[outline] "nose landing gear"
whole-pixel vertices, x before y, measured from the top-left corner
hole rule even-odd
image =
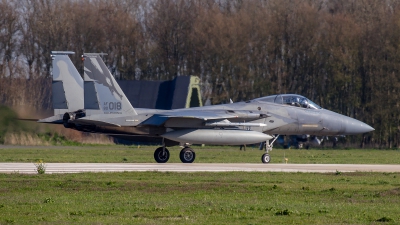
[[[265,153],[262,155],[261,160],[264,163],[270,163],[271,158],[269,154],[269,151],[272,151],[273,147],[273,143],[276,141],[279,136],[280,135],[276,135],[272,140],[270,144],[269,141],[266,141],[264,147],[265,145]],[[260,150],[262,150],[261,147]]]

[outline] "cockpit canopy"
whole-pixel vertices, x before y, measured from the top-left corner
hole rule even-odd
[[[320,109],[322,108],[310,100],[303,96],[294,94],[281,94],[279,95],[274,95],[255,99],[256,101],[269,102],[275,103],[278,104],[284,104],[293,106],[298,107],[314,109]]]

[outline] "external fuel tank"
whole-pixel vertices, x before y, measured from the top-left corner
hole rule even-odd
[[[179,142],[195,144],[204,144],[227,145],[235,145],[252,144],[257,143],[264,142],[273,138],[272,136],[259,132],[249,130],[229,129],[182,129],[165,133],[160,136],[164,137],[164,138]]]

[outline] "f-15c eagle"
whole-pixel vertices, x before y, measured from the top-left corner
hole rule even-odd
[[[183,163],[192,163],[195,159],[195,153],[189,144],[232,145],[240,145],[266,142],[265,153],[261,156],[262,163],[270,163],[270,157],[269,152],[272,148],[271,144],[277,139],[277,134],[284,135],[300,135],[304,134],[324,136],[350,135],[369,132],[375,130],[370,126],[357,120],[322,108],[303,96],[294,94],[281,94],[258,98],[250,101],[183,109],[165,110],[133,108],[129,101],[108,69],[98,53],[83,53],[84,73],[83,80],[67,55],[73,52],[52,52],[53,62],[53,96],[54,116],[39,120],[38,122],[63,124],[67,128],[74,129],[85,132],[93,132],[114,135],[133,135],[141,137],[149,137],[162,138],[162,147],[157,148],[154,153],[155,160],[159,163],[166,163],[170,157],[170,153],[166,147],[182,144],[186,146],[180,151],[180,158]]]

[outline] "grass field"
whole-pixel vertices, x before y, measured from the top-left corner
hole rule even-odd
[[[98,173],[38,175],[0,174],[0,224],[383,224],[400,224],[400,174],[390,173],[351,173],[319,174],[297,173],[255,173],[237,172],[215,173],[177,173],[143,172],[125,173]]]
[[[199,172],[195,173],[147,172],[57,174],[25,175],[16,173],[12,174],[0,174],[0,224],[400,224],[400,173],[344,173],[338,172],[328,174],[306,173],[275,173],[237,172],[212,173]],[[154,162],[153,155],[154,147],[88,146],[24,147],[0,146],[0,162],[35,162],[41,158],[45,162]],[[289,158],[289,163],[346,163],[399,164],[399,150],[291,150],[275,149],[271,154],[274,163],[282,163],[284,156]],[[196,147],[197,158],[195,162],[259,163],[262,152],[255,148],[247,148],[247,151],[241,151],[236,147]],[[179,148],[171,148],[171,162],[179,162]]]
[[[40,159],[46,162],[90,162],[94,163],[111,162],[116,163],[120,162],[137,163],[150,163],[154,162],[153,154],[157,146],[137,146],[129,147],[113,145],[105,146],[64,146],[26,147],[0,146],[0,162],[35,162]],[[316,163],[353,164],[400,164],[400,150],[353,149],[349,150],[304,150],[274,149],[271,153],[272,160],[271,163],[284,163],[284,157],[288,158],[288,163],[293,163],[312,164]],[[195,163],[261,163],[261,156],[264,152],[255,147],[247,147],[247,151],[240,151],[238,147],[234,147],[230,146],[222,147],[207,146],[203,147],[199,146],[192,146],[196,152],[196,158]],[[180,147],[169,148],[171,155],[169,162],[177,163],[180,162],[179,155]]]

